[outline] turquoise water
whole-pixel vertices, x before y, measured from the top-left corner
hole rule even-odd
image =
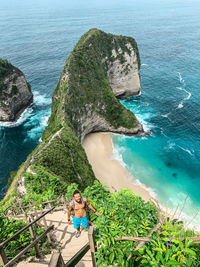
[[[54,0],[27,0],[0,0],[0,57],[8,59],[11,63],[19,67],[25,74],[32,87],[35,101],[33,105],[25,111],[19,121],[13,125],[0,123],[0,181],[1,197],[6,192],[6,186],[10,171],[17,169],[31,151],[39,144],[41,135],[51,111],[51,95],[56,85],[67,57],[82,34],[91,28],[96,27],[111,33],[134,36],[138,43],[142,64],[141,68],[142,94],[137,97],[122,101],[125,106],[135,112],[145,127],[153,132],[150,137],[127,137],[116,135],[112,137],[116,149],[121,153],[123,160],[130,172],[134,174],[140,182],[151,188],[163,205],[173,207],[184,200],[185,196],[189,196],[184,212],[191,217],[200,206],[200,202],[198,190],[200,186],[200,139],[199,135],[200,123],[200,109],[199,104],[200,92],[199,88],[200,80],[200,52],[199,48],[200,34],[200,5],[199,0],[166,0],[162,1],[154,0],[150,1],[144,0],[139,1],[129,0],[122,1],[116,0],[105,1],[79,0],[70,1]],[[200,220],[196,217],[196,225]]]

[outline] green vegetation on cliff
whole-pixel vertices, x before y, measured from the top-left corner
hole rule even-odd
[[[2,81],[4,77],[5,77],[11,72],[12,72],[13,67],[11,63],[10,63],[6,60],[0,58],[0,81]]]
[[[21,71],[6,60],[0,58],[0,95],[5,85],[3,81],[5,77],[9,75],[9,74],[13,72],[13,69],[19,73],[21,73]],[[14,91],[17,88],[13,88]]]
[[[0,59],[0,98],[1,98],[4,87],[5,86],[3,80],[12,70],[12,65],[6,60]]]
[[[122,64],[125,59],[123,53],[131,53],[126,43],[130,43],[138,56],[138,65],[140,65],[137,44],[133,38],[108,34],[96,29],[93,29],[83,35],[68,58],[52,98],[52,112],[45,130],[42,137],[43,141],[29,156],[20,171],[13,180],[12,188],[16,188],[19,177],[26,176],[26,172],[29,166],[35,172],[39,175],[35,180],[39,179],[41,170],[48,177],[56,177],[62,185],[64,187],[75,181],[82,189],[92,184],[95,179],[95,177],[84,150],[81,145],[80,141],[83,136],[97,129],[101,131],[102,121],[106,124],[102,130],[117,129],[121,127],[125,129],[134,129],[139,125],[133,113],[126,109],[115,96],[111,88],[107,75],[108,66],[113,62],[112,50],[121,51],[117,56]],[[19,193],[15,190],[10,192],[13,197],[9,199],[9,203]],[[31,196],[31,188],[27,185],[27,193]],[[7,66],[7,61],[3,61],[2,66]],[[45,194],[50,195],[46,190],[42,189]],[[96,123],[95,127],[90,125]]]
[[[108,68],[112,63],[114,59],[112,51],[121,49],[122,52],[117,54],[117,57],[120,61],[122,65],[125,60],[124,53],[130,54],[130,49],[125,45],[130,43],[137,54],[138,62],[138,66],[140,66],[139,54],[136,42],[133,38],[129,37],[112,35],[96,29],[93,29],[83,35],[68,58],[58,84],[54,92],[53,97],[52,114],[49,120],[49,124],[46,128],[43,134],[43,140],[62,126],[61,118],[64,117],[64,121],[71,127],[76,135],[80,138],[84,130],[82,126],[83,118],[92,116],[92,114],[98,114],[99,116],[104,118],[107,123],[115,128],[124,127],[129,129],[139,125],[133,113],[126,109],[115,96],[111,88],[107,74]]]

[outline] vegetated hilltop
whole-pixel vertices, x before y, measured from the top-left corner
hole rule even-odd
[[[54,92],[53,97],[52,113],[50,118],[48,127],[44,130],[43,139],[44,139],[62,127],[63,123],[71,128],[81,142],[88,133],[98,131],[108,131],[126,134],[141,134],[143,130],[133,113],[128,110],[122,105],[115,96],[124,98],[125,97],[138,94],[140,90],[140,78],[139,73],[140,63],[139,54],[136,42],[133,38],[129,37],[112,35],[96,29],[92,29],[84,35],[83,35],[68,58],[65,65],[57,86]]]
[[[67,185],[76,182],[82,189],[89,185],[93,184],[95,177],[84,150],[80,144],[86,134],[97,131],[109,131],[127,134],[142,134],[143,130],[142,126],[138,121],[132,112],[126,109],[114,95],[128,96],[136,94],[140,91],[140,85],[139,68],[140,64],[139,55],[136,42],[133,38],[108,34],[96,29],[93,29],[83,35],[68,58],[53,95],[52,108],[52,112],[45,130],[42,137],[42,142],[28,157],[26,161],[18,171],[11,188],[13,187],[19,177],[25,176],[25,171],[38,173],[34,177],[31,173],[25,181],[25,186],[27,189],[26,199],[38,199],[38,195],[42,194],[51,198],[54,193],[58,194],[56,187],[60,188],[64,191]],[[121,92],[116,86],[116,79],[121,79]],[[38,182],[39,189],[32,190],[33,184]],[[135,84],[130,85],[130,79],[135,80]],[[46,177],[43,182],[42,177]],[[130,76],[131,72],[134,77]],[[13,189],[9,191],[13,193]]]
[[[26,108],[33,102],[33,96],[31,91],[30,86],[27,82],[23,73],[19,69],[15,67],[6,60],[0,59],[0,121],[15,121],[24,110]]]

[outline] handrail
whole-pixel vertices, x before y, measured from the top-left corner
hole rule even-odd
[[[59,204],[58,205],[63,203],[63,205],[67,206],[68,203],[67,202],[64,196],[59,196],[57,199],[44,201],[39,203],[34,202],[29,204],[30,205],[22,206],[21,205],[17,203],[15,206],[11,205],[9,207],[8,206],[6,210],[1,213],[5,215],[3,216],[6,216],[5,212],[9,209],[10,209],[12,214],[13,212],[15,216],[17,215],[16,212],[18,212],[21,208],[23,212],[23,209],[29,208],[33,208],[38,206],[42,204],[50,204],[51,207],[51,203],[58,202],[55,204]],[[12,210],[15,209],[14,211]],[[10,217],[10,214],[9,215]]]
[[[89,242],[77,252],[65,265],[65,267],[74,267],[81,259],[87,252],[90,248]]]
[[[54,225],[51,226],[44,232],[39,236],[29,245],[17,255],[4,266],[4,267],[8,267],[15,262],[23,255],[39,242],[44,236],[54,228]]]
[[[93,267],[97,267],[95,256],[95,252],[94,235],[94,225],[90,226],[88,232],[88,236],[89,242],[88,242],[75,254],[65,265],[61,254],[62,253],[53,253],[52,258],[51,256],[49,267],[74,267],[84,256],[88,251],[90,249],[91,254],[92,264]]]
[[[54,207],[50,209],[41,215],[33,221],[21,229],[19,231],[9,238],[1,243],[0,244],[0,248],[5,246],[6,244],[12,240],[21,233],[27,229],[38,221],[47,214],[51,212],[55,207]]]
[[[57,201],[59,201],[57,202],[62,201],[61,197],[59,200],[59,198],[57,199],[51,200],[43,202],[37,203],[36,202],[31,204],[32,205],[20,206],[18,207],[20,208],[24,208],[22,209],[36,206],[42,205],[40,204],[45,204],[52,203]]]

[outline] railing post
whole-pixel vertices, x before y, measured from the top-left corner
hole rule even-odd
[[[50,260],[49,267],[63,267],[65,266],[64,261],[60,252],[58,253],[53,253]]]
[[[37,219],[39,217],[38,214],[36,207],[34,205],[34,212]]]
[[[35,238],[32,225],[29,227],[29,229],[31,236],[33,242],[35,240]],[[34,247],[35,247],[36,257],[38,257],[39,259],[40,255],[38,244],[35,244]],[[28,219],[29,223],[31,222],[30,218]]]
[[[35,205],[34,207],[33,207],[36,218],[36,220],[39,216]],[[40,220],[39,222],[38,220],[38,225],[41,226]]]
[[[67,209],[67,202],[65,196],[63,194],[62,198],[63,202],[63,206]]]
[[[50,198],[46,197],[48,204],[48,207],[51,208],[51,204],[49,202],[48,203],[49,199]]]
[[[48,228],[45,216],[44,215],[43,220],[45,230],[49,229]],[[51,234],[47,233],[47,237],[49,244],[51,244],[51,240],[50,235]],[[43,209],[41,204],[40,203],[41,214],[42,212]]]
[[[11,208],[14,215],[16,216],[16,212],[14,207],[12,206]]]
[[[88,236],[89,242],[91,254],[93,267],[97,267],[95,255],[95,253],[94,255],[95,251],[94,236],[94,227],[92,226],[89,227]]]
[[[4,265],[8,263],[8,260],[3,247],[0,247],[0,263],[2,266],[6,266]]]

